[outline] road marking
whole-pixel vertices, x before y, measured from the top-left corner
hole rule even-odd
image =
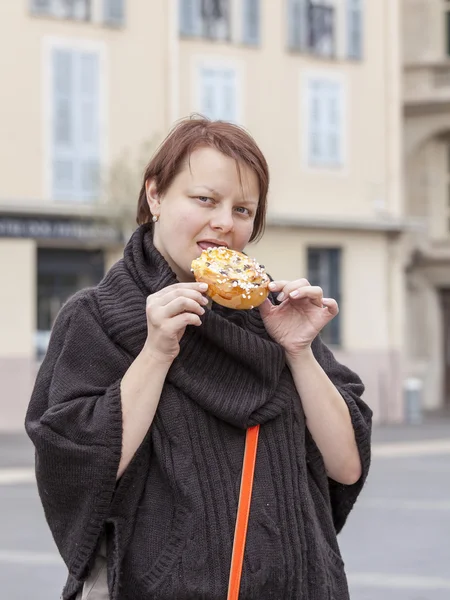
[[[372,449],[372,456],[376,458],[410,457],[413,456],[429,456],[446,454],[450,454],[450,439],[445,439],[411,442],[399,442],[387,444],[373,444]]]
[[[57,553],[24,552],[20,551],[4,550],[0,550],[0,564],[16,564],[37,565],[41,566],[48,565],[50,566],[55,565],[62,566],[63,564],[62,558]]]
[[[363,499],[359,500],[356,506],[364,508],[396,509],[401,510],[444,511],[450,511],[450,501],[417,500],[393,498],[371,498],[367,499]]]
[[[400,575],[381,573],[352,573],[347,575],[350,586],[355,587],[383,588],[388,589],[403,589],[426,590],[450,590],[450,579],[444,578],[420,576],[408,575]]]
[[[13,485],[25,483],[34,483],[36,479],[35,478],[35,472],[34,468],[8,468],[4,469],[0,469],[0,485]]]

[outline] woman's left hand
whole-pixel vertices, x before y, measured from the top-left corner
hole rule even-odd
[[[289,356],[294,356],[303,350],[310,347],[312,342],[326,324],[338,314],[339,310],[336,300],[329,298],[323,298],[322,288],[312,285],[305,279],[301,279],[290,282],[286,281],[275,281],[270,284],[269,288],[271,292],[278,293],[277,299],[281,301],[281,305],[273,305],[268,298],[260,307],[260,312],[267,330],[271,337],[283,347]]]

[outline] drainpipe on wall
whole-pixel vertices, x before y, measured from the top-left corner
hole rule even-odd
[[[386,208],[391,217],[400,218],[404,215],[404,202],[402,156],[402,86],[401,25],[400,3],[384,0],[384,30],[385,34],[384,65],[385,80],[384,85],[385,101],[385,178]],[[405,342],[404,315],[405,292],[404,287],[404,274],[399,273],[403,266],[402,249],[404,232],[397,235],[388,235],[387,244],[387,306],[389,357],[390,371],[389,375],[390,401],[386,408],[388,420],[404,420],[405,402],[403,387]]]

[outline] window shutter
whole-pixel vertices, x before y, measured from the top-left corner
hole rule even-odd
[[[316,79],[309,80],[308,91],[308,108],[307,113],[309,133],[308,142],[308,160],[311,165],[334,166],[342,164],[343,160],[343,141],[342,137],[343,119],[343,91],[342,86],[339,82]]]
[[[236,72],[232,69],[223,69],[220,74],[220,81],[219,98],[222,100],[221,105],[219,119],[231,122],[237,122],[236,82]]]
[[[30,0],[30,6],[31,12],[38,14],[48,14],[51,12],[51,8],[52,0]]]
[[[342,86],[337,82],[328,82],[324,90],[324,94],[326,121],[324,133],[324,141],[325,151],[324,155],[326,162],[330,165],[339,165],[343,163],[342,142],[342,129],[343,125],[342,114]]]
[[[324,134],[326,119],[324,107],[323,83],[319,80],[313,79],[309,81],[308,92],[308,124],[309,128],[308,151],[308,159],[311,164],[321,164],[324,160]]]
[[[63,49],[55,49],[52,56],[53,78],[53,144],[52,163],[53,179],[52,194],[54,199],[84,201],[97,199],[99,194],[100,174],[100,136],[99,93],[100,65],[98,53],[80,52]]]
[[[217,88],[218,79],[217,78],[217,71],[210,68],[201,68],[200,83],[201,88],[200,93],[200,100],[201,104],[200,109],[201,114],[206,117],[213,120],[217,119],[217,115],[219,111],[218,103],[219,95]]]
[[[70,50],[53,50],[52,57],[53,91],[53,125],[52,138],[53,142],[52,163],[53,180],[52,185],[52,194],[55,199],[71,199],[76,179],[76,155],[75,122],[74,55]]]
[[[260,40],[260,0],[243,0],[243,43],[251,45],[257,45]]]
[[[108,24],[113,25],[120,26],[124,24],[125,18],[125,5],[124,7],[125,0],[104,0],[104,22]]]
[[[363,0],[347,0],[347,53],[349,58],[356,59],[362,59],[363,32]]]
[[[234,69],[220,68],[202,68],[200,74],[200,84],[201,88],[200,93],[201,103],[200,110],[201,114],[213,120],[222,120],[232,122],[237,122],[236,72]]]
[[[180,33],[184,35],[193,36],[200,35],[201,31],[201,6],[200,4],[201,0],[179,0]]]
[[[79,52],[78,57],[78,69],[77,128],[78,134],[77,155],[78,170],[77,196],[82,200],[93,200],[98,198],[100,190],[100,135],[99,126],[100,122],[99,107],[99,97],[100,65],[99,54],[92,52]]]
[[[307,0],[288,0],[288,13],[287,17],[288,25],[288,48],[296,50],[304,50],[307,46],[307,13],[308,7]]]

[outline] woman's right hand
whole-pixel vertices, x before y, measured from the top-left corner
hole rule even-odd
[[[203,295],[207,290],[208,284],[194,282],[190,283],[180,283],[169,286],[147,297],[146,310],[148,332],[145,347],[157,359],[171,364],[180,351],[179,343],[188,325],[201,326],[201,317],[205,312],[204,306],[208,305],[208,299]]]

